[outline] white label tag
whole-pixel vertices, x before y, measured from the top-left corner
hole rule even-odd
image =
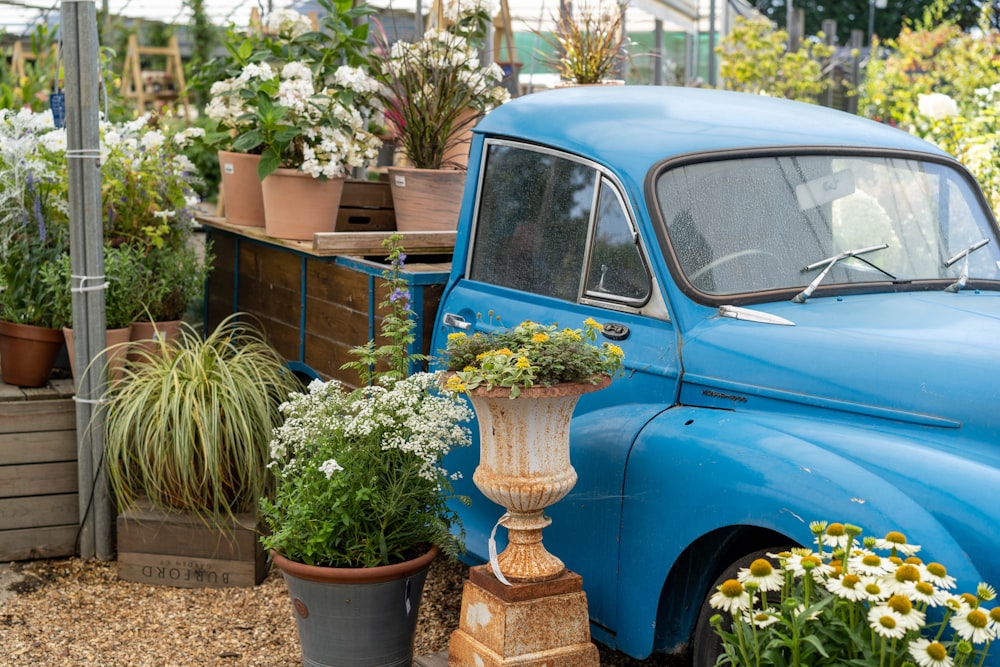
[[[395,175],[394,178],[395,185],[398,187],[406,187],[406,180],[405,176],[401,175]]]
[[[223,166],[223,171],[228,174],[233,174],[235,170],[234,167],[232,163],[224,163]]]

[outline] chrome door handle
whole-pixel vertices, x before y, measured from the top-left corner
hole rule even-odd
[[[446,313],[443,317],[443,324],[446,326],[453,327],[462,330],[467,330],[471,328],[471,323],[460,316],[450,313]]]

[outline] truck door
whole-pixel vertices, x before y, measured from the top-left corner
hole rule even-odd
[[[616,611],[614,589],[624,473],[629,449],[638,430],[653,416],[674,403],[678,372],[676,336],[635,224],[634,212],[613,175],[592,162],[536,146],[489,139],[478,193],[469,254],[460,277],[443,298],[437,348],[444,348],[444,335],[461,329],[467,334],[514,326],[525,320],[577,328],[589,317],[604,325],[604,339],[624,348],[627,375],[616,379],[608,389],[584,396],[576,409],[571,434],[571,459],[580,479],[569,496],[548,511],[554,522],[543,534],[547,549],[584,577],[592,618],[601,626],[613,629]],[[470,480],[478,460],[478,445],[450,455],[447,466],[463,473],[457,489],[473,498],[472,508],[461,508],[471,556],[485,561],[488,536],[503,509],[479,494]],[[504,531],[499,530],[498,549],[503,549]]]

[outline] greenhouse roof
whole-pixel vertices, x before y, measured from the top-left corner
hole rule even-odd
[[[716,4],[721,12],[723,5],[747,5],[743,0],[628,0],[629,7],[626,23],[636,30],[651,30],[654,18],[663,21],[667,30],[691,32],[697,29],[700,22],[707,20],[712,2]],[[0,0],[0,30],[16,36],[28,35],[38,23],[59,23],[61,0]],[[95,4],[99,10],[106,4],[112,14],[130,18],[182,24],[190,20],[191,13],[182,0],[96,0]],[[308,0],[206,0],[206,10],[211,20],[218,25],[247,25],[252,9],[270,6],[275,9],[289,7],[304,11],[318,9],[317,2]],[[559,0],[509,0],[514,31],[523,31],[546,28],[558,12]],[[433,0],[369,0],[369,5],[400,11],[414,12],[419,4],[423,13],[428,13]]]

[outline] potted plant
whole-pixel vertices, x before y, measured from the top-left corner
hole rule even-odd
[[[482,115],[509,99],[509,93],[500,84],[504,76],[501,68],[495,63],[485,67],[480,64],[480,51],[491,11],[481,2],[459,3],[448,28],[428,30],[416,44],[399,41],[391,44],[383,33],[379,39],[380,60],[377,75],[383,86],[381,94],[387,121],[395,136],[400,151],[405,157],[406,164],[389,168],[398,230],[448,230],[456,227],[465,177],[464,167],[468,152],[469,132]]]
[[[132,287],[132,299],[140,305],[141,310],[132,324],[131,338],[132,348],[143,347],[152,352],[160,348],[157,344],[160,339],[173,340],[180,336],[181,321],[191,303],[204,296],[205,282],[210,271],[212,260],[211,243],[207,242],[200,248],[192,239],[182,244],[152,248],[145,256],[142,273]]]
[[[51,263],[68,250],[68,210],[64,155],[59,147],[65,143],[65,131],[55,129],[50,112],[36,113],[26,108],[19,111],[0,109],[0,253],[0,368],[5,383],[35,388],[46,384],[63,343],[51,306],[53,299],[60,296],[36,278],[37,267]]]
[[[569,460],[569,422],[580,395],[607,387],[613,376],[621,372],[623,355],[621,348],[611,343],[595,344],[601,325],[589,318],[580,329],[571,329],[525,321],[510,329],[470,335],[460,332],[449,334],[445,355],[449,375],[445,386],[453,391],[467,393],[478,417],[480,438],[480,462],[472,479],[484,495],[508,510],[500,522],[509,530],[509,545],[491,564],[494,575],[503,583],[543,581],[561,576],[566,571],[561,561],[543,548],[540,535],[545,508],[563,498],[575,486],[576,474]]]
[[[135,298],[134,290],[145,278],[144,264],[146,257],[144,250],[137,246],[128,244],[117,246],[105,244],[104,249],[106,347],[106,364],[110,380],[119,380],[125,360],[125,345],[131,339],[131,325],[143,310],[143,303]],[[38,282],[44,285],[52,297],[48,305],[52,313],[53,325],[62,329],[68,347],[71,367],[74,376],[78,376],[78,364],[75,358],[73,320],[71,261],[68,253],[63,253],[53,261],[35,267]],[[89,368],[89,363],[85,363],[83,368]]]
[[[584,3],[576,16],[569,7],[554,18],[555,30],[551,33],[535,32],[538,36],[554,48],[556,56],[546,59],[558,72],[564,85],[624,84],[617,71],[627,59],[622,17],[623,7],[617,0],[612,0],[609,7],[605,5],[605,0],[597,0],[596,5]]]
[[[979,583],[974,592],[955,593],[956,581],[939,562],[924,562],[916,555],[922,547],[908,543],[902,532],[890,531],[881,538],[862,535],[864,529],[849,524],[814,521],[809,524],[815,538],[814,548],[795,548],[775,553],[764,553],[725,579],[710,598],[710,606],[720,611],[709,619],[722,643],[721,664],[764,666],[791,665],[907,665],[935,666],[983,664],[993,638],[998,613],[984,604],[995,599],[995,589],[987,583]]]
[[[356,350],[358,360],[349,364],[360,371],[365,384],[352,392],[337,381],[313,381],[306,392],[293,394],[281,408],[285,420],[271,442],[271,467],[277,480],[274,496],[261,499],[260,509],[268,530],[261,539],[285,577],[294,606],[305,661],[310,664],[377,664],[409,667],[412,661],[414,631],[422,588],[429,565],[439,550],[455,555],[462,547],[457,518],[446,504],[452,480],[440,461],[449,450],[469,443],[469,431],[459,424],[472,416],[461,396],[440,387],[440,373],[409,372],[419,357],[408,352],[414,325],[405,283],[398,275],[404,257],[395,234],[388,240],[391,266],[386,272],[386,295],[381,331],[382,345],[371,343]]]
[[[344,179],[352,168],[365,166],[376,159],[382,143],[375,131],[380,112],[373,100],[377,85],[368,75],[368,57],[364,51],[368,25],[355,26],[353,22],[371,11],[364,7],[353,8],[350,0],[323,1],[329,13],[322,21],[322,32],[307,31],[293,10],[282,10],[266,19],[274,34],[245,40],[230,52],[237,66],[227,78],[212,85],[212,99],[205,112],[219,121],[222,132],[210,135],[237,154],[258,155],[256,173],[260,181],[264,225],[271,236],[296,240],[310,240],[316,231],[332,231]],[[222,164],[224,179],[241,168],[230,153]],[[234,183],[224,181],[225,187],[236,187]]]
[[[175,558],[210,559],[202,569],[219,564],[212,548],[221,538],[194,537],[169,539],[157,536],[157,521],[171,526],[182,522],[181,517],[194,517],[186,525],[231,535],[236,517],[253,516],[258,500],[273,488],[268,462],[268,444],[274,427],[280,423],[279,403],[300,384],[281,358],[256,328],[240,322],[234,313],[205,337],[185,322],[178,342],[160,341],[157,352],[138,351],[138,357],[125,367],[122,381],[112,386],[106,396],[105,451],[110,486],[119,506],[119,561],[127,561],[138,552],[168,554]],[[240,555],[258,582],[264,571],[255,566],[256,555],[251,551]],[[144,524],[155,518],[153,525],[137,538],[135,523]],[[178,553],[177,548],[206,545],[207,551]],[[131,534],[123,545],[123,522]],[[150,541],[156,548],[141,544]]]

